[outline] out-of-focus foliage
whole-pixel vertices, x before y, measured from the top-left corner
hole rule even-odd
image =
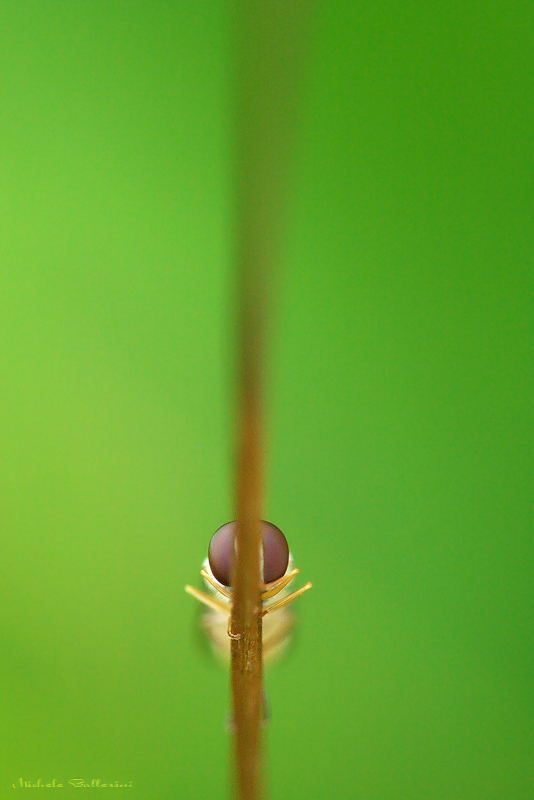
[[[286,253],[272,333],[268,517],[285,531],[303,577],[315,586],[298,604],[299,628],[289,656],[266,676],[272,717],[266,737],[271,797],[476,800],[527,799],[531,787],[532,651],[531,473],[532,371],[532,17],[526,2],[357,4],[346,0],[323,5],[317,12]],[[0,8],[0,68],[2,73],[0,322],[1,672],[2,797],[21,779],[133,781],[132,795],[145,800],[214,796],[227,784],[227,675],[197,643],[197,608],[182,586],[194,581],[212,532],[232,516],[228,362],[231,321],[228,81],[229,15],[222,3],[18,1]]]

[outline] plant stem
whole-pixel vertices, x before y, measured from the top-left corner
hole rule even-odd
[[[294,125],[304,17],[310,0],[235,0],[236,32],[234,87],[234,136],[236,249],[238,305],[236,394],[237,410],[236,443],[236,488],[237,548],[233,579],[233,608],[229,629],[231,639],[231,677],[235,734],[236,781],[240,800],[259,800],[262,794],[261,762],[262,684],[262,646],[260,532],[263,502],[263,408],[266,331],[273,273],[279,257]]]

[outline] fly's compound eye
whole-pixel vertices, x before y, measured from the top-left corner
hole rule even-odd
[[[228,522],[217,530],[213,535],[210,541],[208,551],[208,560],[212,572],[217,581],[225,586],[229,587],[231,582],[231,572],[234,554],[234,542],[236,522]]]
[[[262,520],[261,527],[263,554],[263,579],[265,583],[271,583],[283,577],[287,569],[289,560],[289,550],[286,538],[280,529],[271,523]],[[228,588],[231,584],[231,573],[234,555],[234,543],[236,527],[236,522],[232,521],[219,528],[211,538],[208,550],[208,558],[211,570],[217,581]]]
[[[263,521],[261,524],[261,528],[263,552],[263,573],[264,583],[268,584],[278,580],[283,577],[287,569],[289,561],[289,548],[286,538],[280,529],[271,523]]]

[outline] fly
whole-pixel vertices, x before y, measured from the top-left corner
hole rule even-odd
[[[312,586],[311,582],[290,593],[289,586],[300,570],[294,567],[286,538],[280,529],[271,523],[262,521],[261,525],[262,547],[262,567],[263,581],[261,585],[263,650],[265,658],[270,658],[282,650],[293,624],[293,616],[287,605]],[[209,608],[203,618],[203,626],[216,652],[226,658],[230,657],[230,639],[228,635],[228,627],[232,606],[231,572],[233,563],[236,522],[232,521],[219,528],[211,538],[206,559],[200,572],[205,582],[208,593],[186,584],[185,590]]]

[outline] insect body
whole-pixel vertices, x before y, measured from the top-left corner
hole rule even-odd
[[[294,566],[285,535],[273,524],[263,521],[261,525],[263,582],[261,588],[263,626],[263,651],[265,657],[273,656],[282,649],[293,624],[293,616],[287,606],[294,599],[312,586],[310,582],[290,593],[288,588],[298,571]],[[203,626],[217,654],[230,657],[230,640],[227,632],[232,605],[231,571],[233,562],[236,521],[227,523],[217,530],[210,541],[207,558],[200,573],[204,578],[209,594],[188,585],[184,589],[208,607],[203,619]]]

